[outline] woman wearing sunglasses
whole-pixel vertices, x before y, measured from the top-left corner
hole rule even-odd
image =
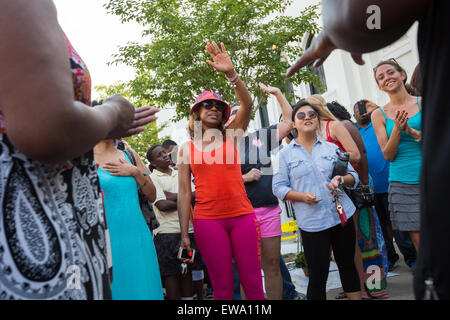
[[[407,75],[404,69],[393,58],[379,63],[374,69],[374,73],[379,89],[387,93],[390,99],[386,105],[374,111],[371,116],[373,125],[379,145],[386,160],[390,162],[388,198],[393,230],[408,231],[416,249],[419,250],[420,210],[420,174],[422,163],[421,136],[421,122],[422,114],[420,97],[411,95],[415,91],[406,83]]]
[[[354,262],[355,246],[355,230],[352,217],[355,211],[355,206],[345,193],[338,187],[342,186],[352,187],[358,184],[358,175],[349,163],[346,176],[331,176],[334,166],[337,160],[337,145],[321,140],[317,135],[320,121],[319,108],[303,100],[294,106],[292,117],[298,136],[286,147],[279,154],[279,162],[273,180],[273,192],[279,199],[292,201],[297,221],[301,232],[308,268],[310,273],[307,294],[307,300],[326,300],[326,284],[328,275],[330,258],[330,247],[332,247],[345,293],[350,300],[361,300],[361,290],[359,278]],[[347,221],[342,227],[332,192],[338,192],[339,199],[347,217]]]
[[[320,120],[318,130],[318,135],[321,139],[335,144],[342,150],[349,153],[349,160],[352,164],[355,170],[359,170],[358,165],[361,159],[361,155],[358,147],[347,128],[330,112],[326,105],[326,101],[321,95],[316,94],[305,99],[311,105],[315,106],[320,116]]]
[[[232,124],[225,130],[225,124],[230,115],[230,108],[217,93],[206,91],[200,94],[191,110],[188,128],[191,140],[182,146],[178,157],[179,177],[179,186],[178,203],[181,231],[181,247],[191,251],[188,230],[192,194],[191,187],[191,173],[193,176],[196,189],[196,201],[193,213],[194,237],[206,264],[214,292],[214,300],[233,300],[233,275],[232,258],[234,258],[246,297],[251,300],[264,299],[261,272],[259,229],[252,205],[247,197],[243,182],[239,156],[236,143],[246,130],[250,120],[252,99],[245,85],[240,79],[223,44],[220,49],[215,42],[206,44],[206,49],[214,61],[206,62],[227,77],[233,88],[241,106]]]

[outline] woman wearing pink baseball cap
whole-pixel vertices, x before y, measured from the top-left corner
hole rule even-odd
[[[260,251],[260,238],[259,227],[251,204],[247,197],[241,173],[240,160],[236,143],[247,128],[251,117],[252,99],[245,85],[239,78],[223,43],[219,46],[214,42],[206,44],[206,49],[214,61],[205,62],[226,76],[233,88],[241,106],[232,125],[225,130],[225,124],[230,115],[230,108],[217,93],[206,91],[200,94],[192,108],[188,128],[191,140],[181,147],[179,157],[179,185],[178,204],[182,238],[181,247],[191,251],[188,233],[188,225],[192,195],[190,180],[193,174],[195,187],[195,205],[193,213],[194,237],[205,261],[211,279],[215,300],[233,300],[233,278],[232,259],[234,258],[245,294],[249,300],[265,299],[262,285]]]

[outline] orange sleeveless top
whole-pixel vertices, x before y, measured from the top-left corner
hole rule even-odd
[[[195,194],[195,204],[193,216],[194,219],[216,219],[231,218],[255,212],[247,196],[242,178],[240,157],[234,146],[231,138],[227,137],[226,141],[220,148],[207,152],[199,151],[194,145],[192,141],[189,142],[190,152],[190,169],[194,176]]]

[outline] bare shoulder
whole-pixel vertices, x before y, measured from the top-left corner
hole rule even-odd
[[[186,141],[188,142],[183,143],[179,149],[178,154],[178,158],[177,156],[178,161],[178,165],[183,164],[189,164],[190,162],[190,146],[192,142],[190,141]]]
[[[371,117],[372,121],[384,121],[384,116],[381,109],[386,110],[387,105],[384,106],[379,108],[372,112]]]

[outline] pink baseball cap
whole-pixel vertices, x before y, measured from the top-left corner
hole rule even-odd
[[[191,115],[195,109],[199,106],[201,102],[208,100],[213,100],[218,101],[222,103],[226,106],[225,110],[224,115],[225,120],[228,120],[231,110],[229,106],[226,102],[224,102],[222,98],[219,94],[212,92],[208,91],[204,91],[198,96],[195,103],[192,107],[190,111]]]

